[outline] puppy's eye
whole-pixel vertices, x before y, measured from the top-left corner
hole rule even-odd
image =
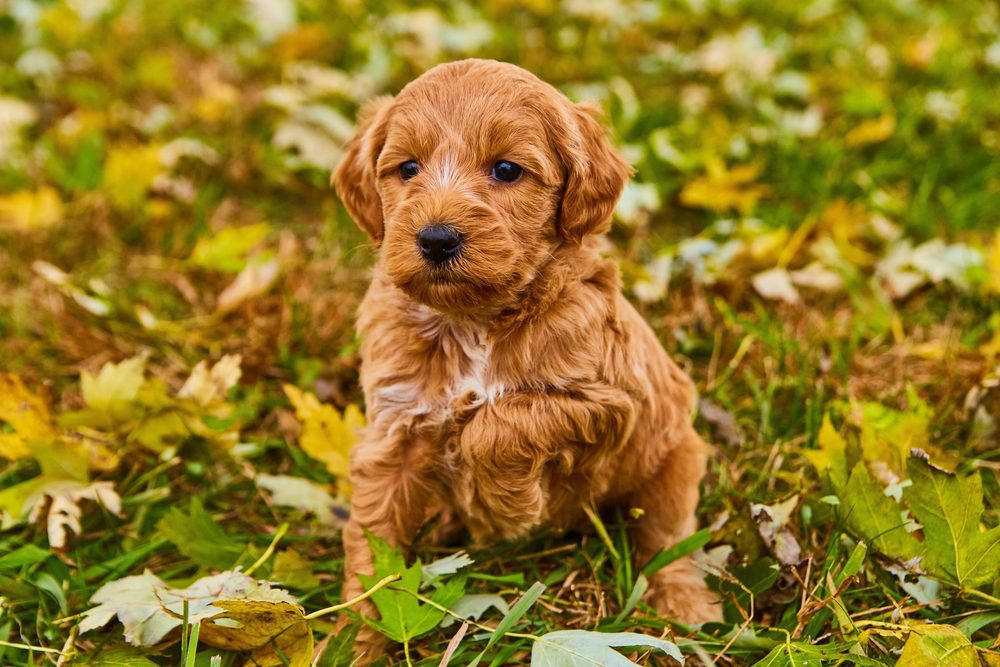
[[[400,177],[405,181],[410,179],[417,175],[420,171],[419,164],[415,161],[410,160],[401,164],[399,168]]]
[[[508,183],[516,181],[522,174],[523,170],[520,166],[512,162],[503,160],[498,162],[492,167],[491,176],[495,179],[502,182]]]

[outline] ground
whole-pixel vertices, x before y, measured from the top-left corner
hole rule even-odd
[[[995,664],[1000,602],[1000,436],[1000,14],[995,3],[694,1],[668,3],[501,0],[437,3],[259,0],[236,3],[11,0],[0,5],[0,660],[12,664],[239,664],[343,663],[348,634],[332,636],[340,609],[305,618],[340,601],[345,454],[360,418],[354,312],[367,280],[372,251],[327,184],[361,102],[398,88],[434,63],[473,55],[517,62],[576,98],[600,103],[637,175],[620,202],[607,250],[622,266],[626,292],[700,388],[697,427],[715,447],[698,515],[704,530],[688,543],[725,601],[726,622],[695,629],[669,622],[637,599],[646,576],[680,554],[668,553],[645,567],[631,562],[624,515],[595,515],[592,533],[535,537],[443,563],[423,586],[417,569],[375,594],[377,603],[404,609],[386,633],[405,641],[389,662],[438,665],[461,624],[436,627],[463,592],[500,596],[465,600],[514,605],[484,664],[606,664],[569,661],[565,648],[596,657],[595,635],[541,636],[557,630],[636,632],[675,643],[692,664]],[[466,664],[484,649],[503,612],[491,609],[456,642],[450,664]],[[623,648],[638,664],[667,664],[663,652]],[[385,552],[381,575],[404,574],[400,555]],[[452,554],[417,544],[422,563]],[[224,612],[239,628],[217,623]]]

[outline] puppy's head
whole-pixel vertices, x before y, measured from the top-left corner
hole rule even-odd
[[[484,312],[510,303],[561,243],[579,244],[586,235],[604,231],[631,169],[612,147],[592,107],[576,104],[522,68],[494,61],[466,60],[435,67],[406,86],[396,98],[375,99],[360,114],[359,127],[333,177],[337,192],[353,217],[381,248],[380,262],[392,281],[418,301],[442,310],[464,313]]]

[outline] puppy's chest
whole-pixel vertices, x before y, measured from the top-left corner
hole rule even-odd
[[[369,389],[368,399],[375,424],[388,428],[401,427],[423,431],[427,435],[436,430],[444,432],[459,412],[472,409],[497,398],[504,390],[504,385],[497,376],[493,345],[488,338],[484,327],[463,323],[459,324],[428,318],[426,322],[418,319],[412,333],[418,352],[406,351],[399,360],[400,367]]]

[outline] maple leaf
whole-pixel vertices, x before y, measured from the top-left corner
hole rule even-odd
[[[0,374],[0,422],[5,422],[13,429],[13,433],[0,433],[0,457],[14,459],[28,456],[30,452],[25,443],[36,438],[51,438],[54,434],[48,409],[44,402],[28,390],[18,376],[13,374]]]
[[[343,495],[348,496],[347,478],[349,471],[349,451],[355,442],[358,432],[364,425],[364,418],[359,408],[352,404],[347,406],[342,416],[333,406],[321,403],[313,393],[304,392],[289,384],[284,384],[283,389],[303,427],[303,431],[299,439],[299,443],[303,450],[312,457],[324,463],[328,471],[338,478],[338,485]]]
[[[745,215],[749,214],[755,207],[758,201],[770,192],[770,187],[752,182],[760,175],[763,168],[762,163],[754,163],[736,166],[729,170],[718,159],[708,162],[706,174],[693,179],[686,184],[679,196],[680,202],[687,206],[718,211],[736,210]]]
[[[846,523],[853,534],[866,540],[882,553],[895,559],[905,559],[920,554],[920,544],[910,532],[913,527],[912,522],[905,518],[898,503],[886,494],[881,486],[871,476],[864,462],[859,462],[854,468],[844,489],[840,494],[845,507]]]
[[[833,426],[828,412],[824,417],[817,439],[819,450],[804,450],[803,454],[819,472],[827,471],[835,488],[842,488],[847,481],[847,444],[845,440]]]
[[[141,575],[127,577],[105,584],[90,599],[96,606],[82,613],[81,634],[102,627],[116,617],[123,624],[126,642],[134,645],[147,647],[155,645],[181,626],[186,602],[189,623],[202,623],[200,641],[209,645],[233,650],[254,650],[259,664],[282,665],[274,650],[276,644],[286,657],[297,656],[292,665],[309,665],[301,656],[312,653],[312,636],[296,599],[286,592],[239,572],[229,571],[199,579],[183,590],[172,588],[148,570]]]
[[[407,569],[402,552],[398,547],[391,547],[383,540],[368,532],[367,538],[373,554],[373,575],[357,575],[365,587],[371,589],[380,579],[393,574],[401,575],[399,581],[375,592],[371,598],[379,612],[380,620],[365,617],[364,621],[394,641],[405,643],[434,629],[445,616],[445,612],[432,605],[421,603],[416,596],[422,583],[422,567],[419,558]],[[465,575],[450,579],[428,596],[441,607],[450,608],[463,596],[465,587]]]
[[[145,362],[144,357],[132,357],[121,362],[104,364],[96,376],[84,370],[81,375],[81,389],[84,400],[92,410],[112,412],[135,399],[144,382]]]
[[[904,496],[916,518],[924,525],[923,562],[930,573],[962,588],[976,588],[993,582],[1000,570],[1000,527],[981,531],[980,524],[984,512],[982,482],[978,472],[963,477],[931,465],[922,453],[916,452],[906,465],[913,484],[904,490]]]
[[[303,478],[281,475],[259,474],[255,479],[257,485],[270,493],[273,502],[278,505],[300,509],[313,514],[322,524],[333,524],[337,518],[333,510],[339,506],[342,516],[346,515],[346,508],[330,495],[326,487]]]

